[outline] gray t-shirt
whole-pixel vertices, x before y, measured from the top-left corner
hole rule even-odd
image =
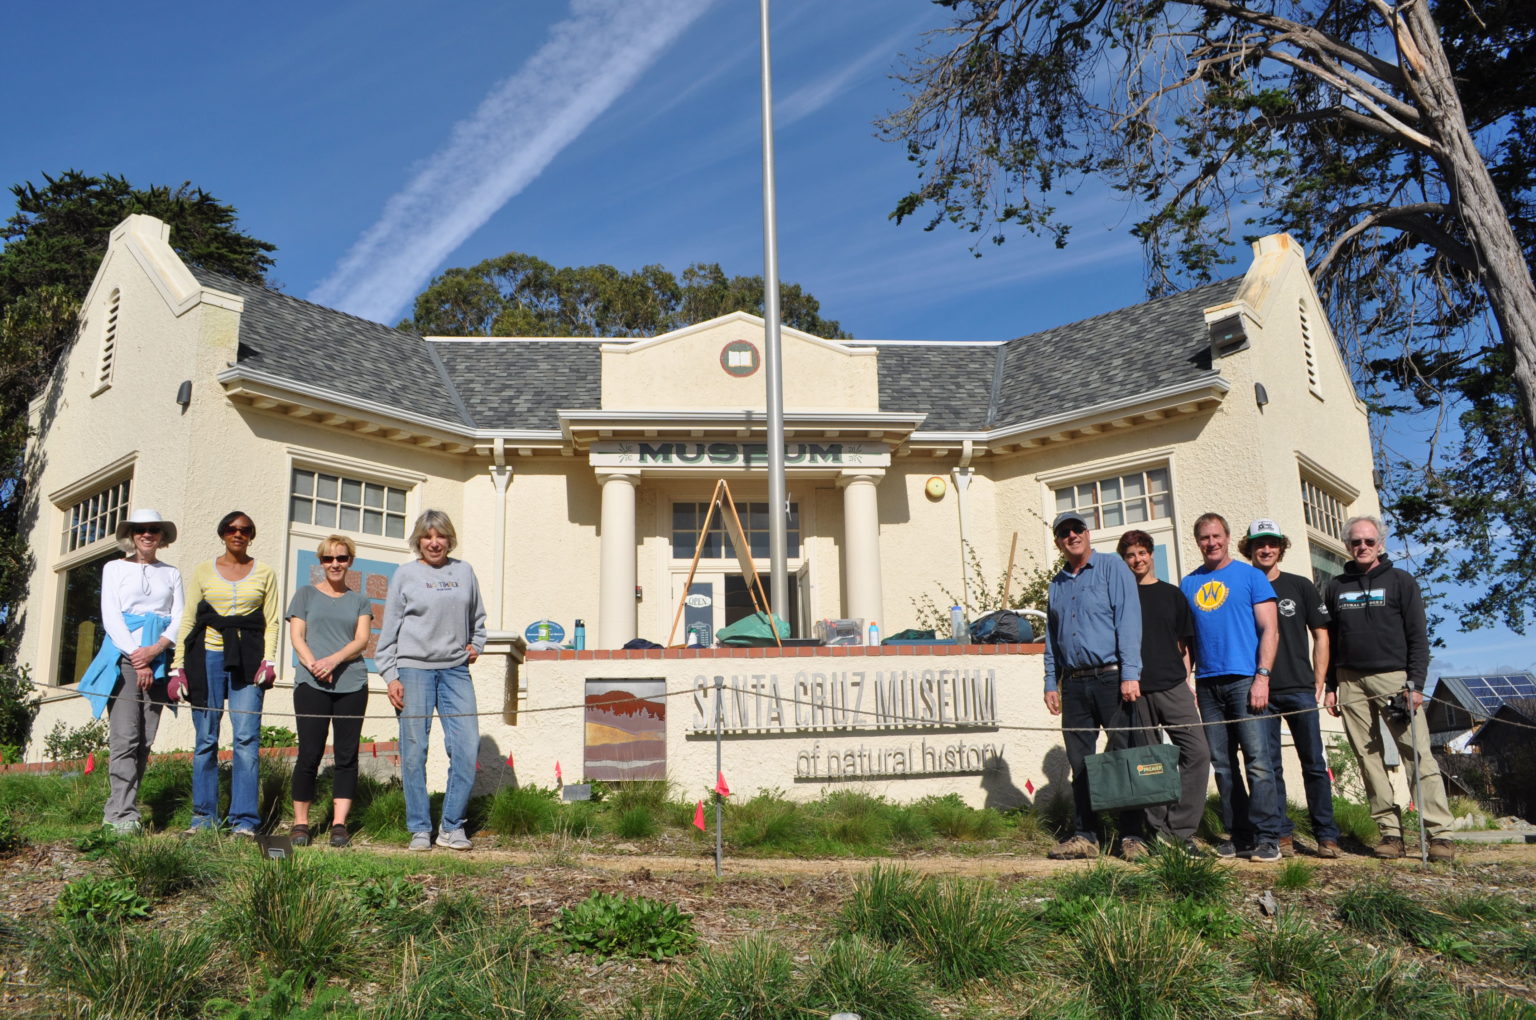
[[[331,597],[321,592],[313,585],[305,585],[296,592],[285,614],[285,619],[301,618],[305,624],[305,642],[317,658],[333,654],[354,640],[359,617],[372,617],[371,601],[358,592],[352,590],[338,597]],[[358,658],[339,666],[333,675],[334,683],[322,683],[300,664],[296,674],[296,681],[330,693],[351,693],[367,686],[367,671],[363,658]]]

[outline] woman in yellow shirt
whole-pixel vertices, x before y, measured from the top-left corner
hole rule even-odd
[[[218,827],[218,745],[225,702],[230,710],[233,741],[232,790],[227,822],[237,836],[252,837],[260,824],[258,762],[260,722],[265,690],[272,684],[281,616],[277,576],[271,567],[248,555],[257,531],[249,515],[235,510],[222,518],[217,529],[226,550],[214,560],[198,564],[187,580],[187,606],[177,647],[177,666],[183,667],[187,700],[191,702],[196,736],[193,763],[193,813],[189,832]]]

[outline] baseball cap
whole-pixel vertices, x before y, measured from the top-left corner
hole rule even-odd
[[[1075,511],[1064,511],[1056,516],[1052,524],[1051,528],[1053,536],[1063,524],[1075,521],[1082,525],[1086,529],[1090,527],[1083,515]]]
[[[1272,519],[1262,518],[1251,521],[1247,533],[1248,538],[1266,537],[1285,538],[1284,534],[1278,524]]]

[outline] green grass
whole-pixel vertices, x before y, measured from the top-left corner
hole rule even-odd
[[[1325,983],[1342,969],[1344,961],[1336,939],[1302,911],[1284,910],[1276,917],[1273,927],[1257,925],[1241,950],[1241,958],[1254,973],[1268,981],[1282,985],[1294,985],[1303,980]]]
[[[189,890],[207,888],[219,880],[228,864],[223,855],[207,853],[207,847],[185,840],[162,836],[127,839],[117,842],[108,850],[106,858],[114,873],[132,882],[143,896],[155,899],[164,898]]]
[[[429,946],[427,962],[401,989],[380,1002],[372,1016],[378,1020],[477,1020],[488,1017],[516,1017],[522,1020],[565,1020],[581,1014],[560,983],[552,979],[544,959],[548,952],[543,939],[524,923],[502,926],[465,939],[444,939]]]
[[[1073,969],[1080,977],[1090,1002],[1104,1017],[1163,1017],[1228,1018],[1243,1013],[1247,1004],[1245,980],[1197,934],[1176,923],[1153,903],[1110,903],[1101,905],[1072,932]]]
[[[1152,850],[1139,864],[1145,876],[1169,897],[1202,901],[1220,900],[1229,892],[1233,883],[1231,867],[1212,857],[1192,857],[1178,845],[1160,841],[1152,845]]]
[[[208,935],[196,932],[163,932],[142,929],[108,934],[98,929],[82,930],[63,926],[48,937],[39,952],[46,981],[58,992],[62,1001],[79,1003],[87,1017],[197,1017],[202,1001],[210,994],[204,978],[215,943]]]
[[[888,1020],[936,1020],[938,1014],[926,1004],[921,969],[906,953],[855,937],[835,939],[826,949],[812,956],[802,996],[803,1006],[813,1017],[848,1011],[863,1017],[879,1017]]]
[[[1454,928],[1452,919],[1419,903],[1385,880],[1375,880],[1358,885],[1344,892],[1337,900],[1336,915],[1345,926],[1371,935],[1394,935],[1416,945],[1427,946]]]
[[[1367,804],[1336,798],[1333,803],[1335,821],[1341,833],[1341,838],[1352,839],[1365,846],[1374,846],[1380,841],[1380,830],[1371,815]]]
[[[737,1020],[802,1020],[801,995],[794,979],[794,966],[791,952],[779,942],[754,935],[720,951],[705,951],[634,1004],[627,1015],[638,1020],[717,1020],[728,1017]]]
[[[639,803],[622,811],[616,819],[615,832],[622,839],[648,839],[654,837],[660,830],[660,825],[656,817],[654,808]]]
[[[1275,888],[1290,891],[1305,889],[1314,883],[1317,869],[1315,865],[1299,858],[1293,858],[1282,865],[1274,880]]]
[[[273,974],[293,970],[312,980],[331,975],[355,975],[363,966],[359,906],[338,883],[328,880],[323,872],[300,858],[278,861],[260,860],[248,866],[234,879],[221,926],[225,937],[262,960]]]
[[[491,799],[487,817],[489,826],[502,836],[521,836],[554,832],[560,807],[557,791],[533,786],[503,787]]]

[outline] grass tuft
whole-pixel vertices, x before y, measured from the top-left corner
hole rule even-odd
[[[398,992],[383,1002],[371,1015],[379,1020],[478,1020],[485,1017],[516,1017],[520,1020],[565,1020],[581,1014],[544,965],[545,943],[525,923],[503,927],[476,938],[438,943],[436,955]]]
[[[733,804],[725,819],[725,836],[733,847],[752,848],[791,853],[801,848],[808,834],[806,818],[810,813],[785,799],[782,793],[775,791],[766,791],[738,804]],[[692,817],[691,805],[687,816]]]
[[[704,952],[681,971],[660,983],[629,1015],[650,1020],[715,1020],[726,1017],[742,1020],[800,1020],[807,1015],[801,1006],[801,997],[793,979],[793,961],[789,950],[779,943],[754,935],[726,949]]]
[[[846,937],[834,941],[821,953],[813,956],[804,992],[804,1005],[809,1015],[818,1016],[849,1012],[866,1017],[879,1017],[885,1020],[930,1020],[939,1016],[920,998],[921,979],[914,962],[902,951],[881,947],[858,937]]]
[[[1316,873],[1316,866],[1298,858],[1293,858],[1285,863],[1277,874],[1274,882],[1275,888],[1291,891],[1307,888],[1313,883]]]
[[[535,786],[508,787],[498,790],[491,800],[487,816],[489,824],[496,832],[504,836],[515,836],[541,834],[554,831],[560,806],[556,791]]]
[[[361,921],[357,901],[321,869],[306,866],[301,858],[276,861],[263,860],[247,868],[232,884],[229,903],[223,919],[223,931],[227,939],[262,958],[271,972],[298,971],[311,981],[330,975],[358,974],[362,962]]]
[[[1329,975],[1336,975],[1343,966],[1343,958],[1336,946],[1336,939],[1297,912],[1286,909],[1277,916],[1273,929],[1259,928],[1252,932],[1241,955],[1249,967],[1260,977],[1279,984],[1296,985],[1304,979],[1327,980]]]
[[[1151,851],[1140,863],[1143,875],[1170,897],[1205,902],[1217,901],[1223,898],[1232,887],[1233,881],[1230,867],[1222,864],[1218,858],[1204,856],[1194,857],[1185,852],[1181,846],[1165,841],[1153,843]]]
[[[223,862],[191,842],[169,837],[148,837],[119,841],[108,850],[107,858],[109,865],[115,874],[132,882],[143,896],[153,898],[164,898],[189,890],[209,887],[220,879],[223,869]]]
[[[1230,1017],[1244,1013],[1246,989],[1229,962],[1206,947],[1199,936],[1176,923],[1153,903],[1102,903],[1074,931],[1073,964],[1091,1003],[1105,1017]]]
[[[1424,906],[1383,880],[1374,880],[1345,891],[1337,900],[1336,917],[1348,927],[1367,934],[1394,935],[1419,946],[1429,946],[1448,933],[1453,926],[1451,919]]]
[[[640,804],[622,810],[615,824],[615,831],[618,836],[625,839],[647,839],[655,836],[660,827],[652,807]]]
[[[68,998],[84,1001],[87,1016],[165,1018],[197,1016],[208,991],[204,977],[213,949],[213,941],[205,935],[193,932],[138,931],[107,934],[100,929],[79,929],[65,925],[44,942],[41,956],[47,981]]]

